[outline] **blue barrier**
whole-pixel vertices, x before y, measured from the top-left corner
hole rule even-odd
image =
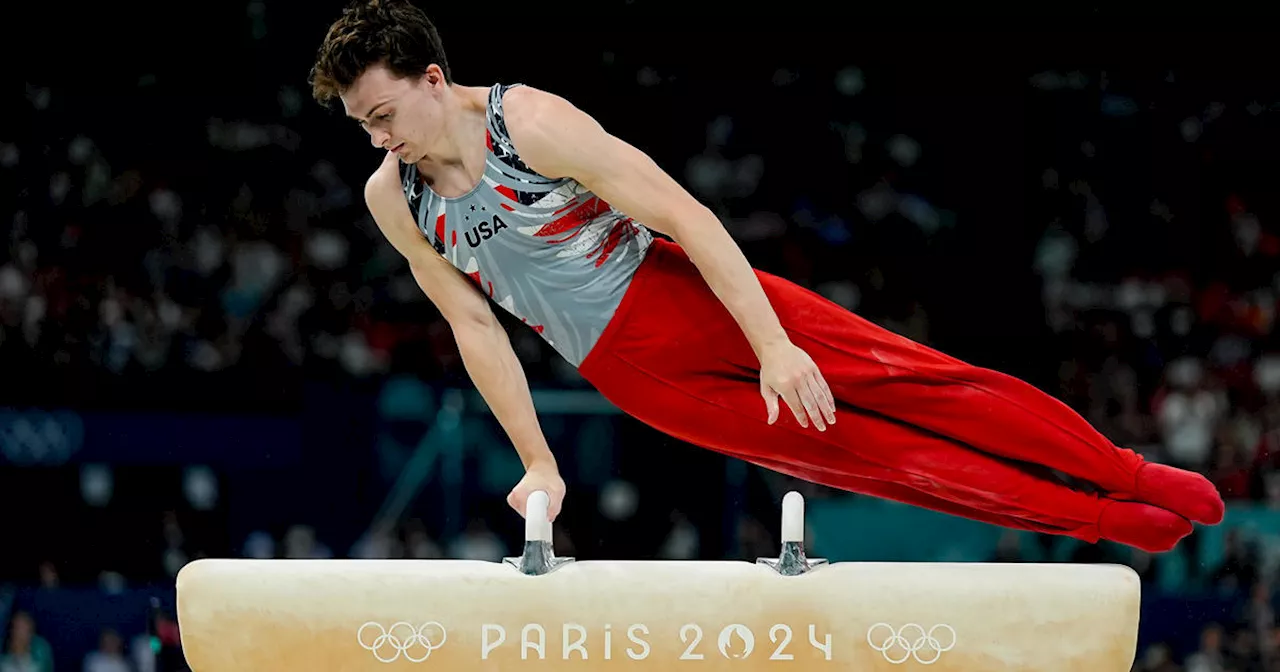
[[[17,409],[0,409],[0,465],[27,466],[53,466],[84,463],[107,463],[119,465],[201,464],[250,468],[296,465],[302,453],[303,418],[281,417],[125,412],[81,412],[66,410]]]

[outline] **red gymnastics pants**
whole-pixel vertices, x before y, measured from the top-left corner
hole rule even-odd
[[[759,363],[741,329],[679,246],[657,239],[612,320],[579,370],[586,380],[625,413],[674,438],[818,484],[897,501],[1010,528],[1070,536],[1092,543],[1104,538],[1154,552],[1167,551],[1192,530],[1192,522],[1215,524],[1223,517],[1223,500],[1203,476],[1154,463],[1111,443],[1069,407],[1023,381],[995,371],[969,365],[882,328],[808,290],[764,272],[755,272],[791,341],[813,358],[835,396],[837,422],[824,432],[800,426],[782,402],[778,421],[769,426],[759,380]],[[1050,469],[1091,484],[1097,493],[1076,490],[1054,477]]]

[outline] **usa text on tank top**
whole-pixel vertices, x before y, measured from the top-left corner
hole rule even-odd
[[[572,365],[579,366],[610,321],[653,239],[648,229],[614,209],[573,178],[550,179],[535,172],[521,161],[506,131],[501,97],[517,84],[492,86],[487,107],[487,159],[482,179],[471,192],[456,198],[440,197],[423,182],[415,165],[402,163],[400,170],[404,190],[421,232],[448,261],[466,274],[494,302],[532,328]]]

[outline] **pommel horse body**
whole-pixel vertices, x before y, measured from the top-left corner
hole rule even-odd
[[[193,672],[340,672],[406,670],[429,672],[568,670],[598,672],[610,670],[716,672],[858,672],[920,670],[958,672],[1129,672],[1136,654],[1140,582],[1133,570],[1117,565],[962,563],[830,563],[804,555],[802,497],[793,491],[784,498],[780,557],[745,561],[578,561],[554,556],[545,493],[534,493],[528,503],[524,554],[501,562],[442,560],[410,561],[199,560],[186,566],[177,578],[177,604],[184,652]]]

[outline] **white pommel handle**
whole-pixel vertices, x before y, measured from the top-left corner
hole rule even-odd
[[[799,492],[791,491],[785,495],[782,504],[782,521],[781,542],[804,542],[804,498]]]
[[[526,541],[541,541],[548,542],[552,540],[551,525],[548,519],[549,501],[549,495],[543,490],[531,492],[526,503],[525,530]]]

